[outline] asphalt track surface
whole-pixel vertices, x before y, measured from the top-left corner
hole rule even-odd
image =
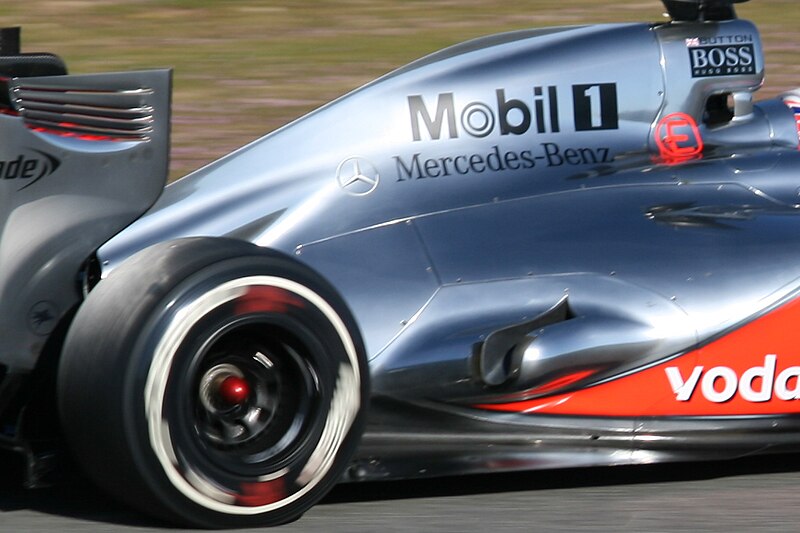
[[[297,522],[273,530],[281,533],[304,532],[348,533],[353,532],[398,532],[610,531],[664,532],[687,531],[800,531],[800,456],[774,456],[729,462],[569,470],[461,477],[433,480],[341,485]],[[71,480],[53,488],[27,491],[18,486],[19,461],[15,455],[0,454],[0,532],[108,532],[181,531],[137,514],[103,496],[83,481]]]

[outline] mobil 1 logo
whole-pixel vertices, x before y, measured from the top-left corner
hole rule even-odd
[[[564,96],[558,86],[534,86],[513,96],[504,88],[496,88],[493,100],[473,101],[464,104],[453,92],[439,93],[435,99],[424,99],[421,94],[407,96],[413,141],[438,140],[443,138],[456,139],[465,134],[475,138],[484,138],[493,134],[503,136],[532,133],[543,134],[549,133],[556,134],[562,131],[562,108],[558,103]],[[574,131],[616,130],[619,126],[617,87],[616,83],[572,84]]]
[[[572,85],[573,96],[575,131],[612,130],[618,129],[618,113],[617,92],[616,83],[602,83],[596,84]]]

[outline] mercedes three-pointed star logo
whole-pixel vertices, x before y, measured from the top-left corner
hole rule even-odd
[[[369,194],[375,190],[379,184],[380,178],[379,174],[375,166],[367,160],[358,156],[352,156],[342,161],[337,168],[337,180],[341,188],[349,194],[356,196],[363,196]]]

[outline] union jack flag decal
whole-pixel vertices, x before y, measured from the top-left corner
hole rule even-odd
[[[800,96],[791,95],[784,97],[783,101],[794,113],[797,131],[798,133],[798,149],[800,149]]]

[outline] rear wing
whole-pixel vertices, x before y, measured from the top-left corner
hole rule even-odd
[[[98,247],[145,212],[161,194],[168,172],[171,84],[171,71],[159,70],[107,74],[67,75],[62,59],[52,54],[20,54],[18,29],[0,30],[0,153],[0,369],[25,371],[33,367],[47,338],[82,298],[78,274]]]
[[[61,58],[54,54],[46,53],[32,53],[22,54],[20,50],[20,38],[21,30],[18,26],[10,28],[0,28],[0,76],[16,77],[46,76],[67,74],[66,66]]]
[[[749,0],[662,0],[671,18],[676,21],[704,22],[715,21],[732,20],[737,18],[733,4],[745,2]]]

